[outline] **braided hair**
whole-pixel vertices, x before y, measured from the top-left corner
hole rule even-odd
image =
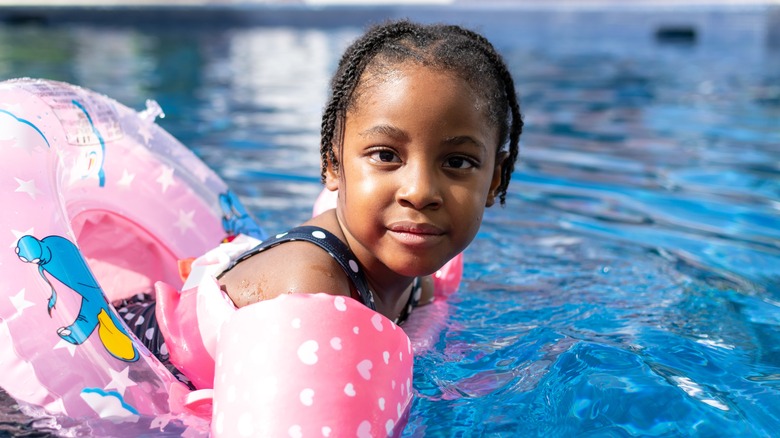
[[[346,49],[331,82],[331,95],[323,113],[321,129],[321,177],[324,182],[328,164],[338,171],[339,161],[334,152],[334,146],[341,142],[347,111],[353,107],[359,96],[362,76],[369,69],[380,74],[389,67],[411,61],[432,68],[452,72],[464,80],[486,103],[486,116],[499,130],[497,155],[506,150],[507,158],[503,163],[497,194],[503,206],[507,189],[519,151],[519,138],[522,131],[523,123],[513,80],[502,58],[486,38],[472,31],[453,25],[423,25],[405,21],[395,21],[373,27]]]

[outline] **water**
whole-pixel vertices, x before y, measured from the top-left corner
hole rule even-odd
[[[547,28],[542,25],[578,22],[576,16],[547,12],[543,20],[497,15],[479,25],[506,56],[518,84],[527,126],[522,142],[521,162],[513,178],[506,207],[489,208],[481,232],[466,253],[466,278],[459,293],[450,299],[447,325],[431,350],[417,359],[414,384],[417,394],[404,436],[670,436],[770,436],[780,427],[780,50],[749,32],[758,13],[739,20],[716,14],[719,31],[703,31],[697,41],[662,43],[640,32],[610,35],[611,29],[590,30],[585,38],[570,27]],[[31,76],[62,80],[93,88],[139,110],[149,96],[159,101],[168,116],[160,124],[190,147],[226,180],[268,230],[280,230],[306,219],[319,188],[318,128],[328,80],[340,53],[361,28],[245,27],[175,31],[81,26],[58,27],[0,27],[0,78]],[[15,433],[34,433],[6,399],[0,412],[16,424]],[[646,22],[631,14],[638,28]]]

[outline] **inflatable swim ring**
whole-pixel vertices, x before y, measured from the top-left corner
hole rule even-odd
[[[0,83],[0,199],[5,207],[0,215],[0,232],[10,244],[0,257],[0,386],[29,412],[54,416],[60,425],[85,424],[96,435],[130,435],[161,431],[190,436],[379,436],[400,434],[411,401],[412,347],[409,338],[389,320],[350,299],[325,294],[284,296],[236,310],[218,289],[212,275],[215,243],[263,237],[263,233],[217,175],[154,122],[163,113],[152,100],[140,114],[109,98],[70,84],[21,78]],[[211,357],[211,361],[190,373],[203,376],[194,392],[178,381],[134,336],[109,303],[155,287],[158,295],[158,320],[180,359],[189,354]],[[177,260],[205,253],[183,285],[177,267]],[[461,275],[457,261],[447,282],[436,285],[442,294],[455,289]],[[257,333],[268,333],[259,344]]]

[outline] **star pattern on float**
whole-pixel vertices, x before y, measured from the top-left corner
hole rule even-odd
[[[209,176],[211,175],[210,170],[208,167],[201,165],[195,165],[192,169],[194,175],[197,177],[200,182],[205,183]]]
[[[16,310],[17,314],[21,314],[25,309],[35,306],[35,303],[25,299],[26,290],[27,289],[23,288],[15,295],[10,296],[9,298],[12,304]]]
[[[149,130],[149,125],[143,123],[139,125],[138,130],[139,135],[143,138],[144,142],[144,145],[148,146],[150,143],[150,141],[153,136],[150,129]]]
[[[165,193],[170,186],[175,185],[175,182],[173,177],[174,169],[167,166],[163,166],[162,171],[160,175],[156,180],[156,182],[160,183],[162,188],[162,193]]]
[[[36,198],[36,194],[40,194],[42,193],[36,186],[34,179],[28,180],[26,181],[19,178],[13,177],[20,186],[16,188],[15,192],[27,193],[34,201]]]
[[[131,173],[126,169],[124,169],[121,177],[117,184],[120,186],[126,187],[130,187],[135,177],[135,173]]]
[[[177,222],[173,225],[180,229],[181,234],[184,234],[187,230],[195,228],[194,219],[194,215],[195,211],[193,210],[185,212],[184,210],[179,210],[179,216]]]
[[[128,374],[129,372],[129,367],[125,367],[122,371],[117,371],[111,368],[108,369],[109,375],[110,373],[111,381],[104,387],[105,391],[111,388],[116,389],[123,397],[127,387],[138,385],[131,379],[130,379]]]
[[[71,357],[75,357],[75,352],[77,345],[71,343],[63,339],[60,339],[56,345],[52,348],[55,350],[64,348],[67,350]]]

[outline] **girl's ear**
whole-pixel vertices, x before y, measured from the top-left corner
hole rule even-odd
[[[334,165],[332,161],[329,158],[328,161],[325,173],[325,188],[331,191],[336,191],[339,187],[339,174]],[[335,156],[335,150],[334,153]]]
[[[507,151],[500,151],[496,159],[496,163],[494,168],[494,172],[492,176],[490,187],[487,198],[486,203],[486,207],[491,207],[495,203],[496,193],[501,183],[504,165],[509,155]]]

